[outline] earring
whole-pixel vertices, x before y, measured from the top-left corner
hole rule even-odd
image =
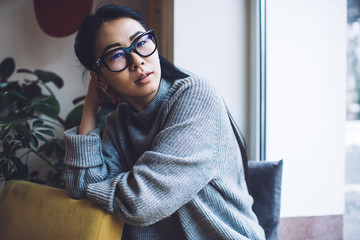
[[[105,88],[102,88],[103,93],[105,94],[107,91]]]

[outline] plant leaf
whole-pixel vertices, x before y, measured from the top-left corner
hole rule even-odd
[[[10,144],[6,141],[4,141],[2,145],[3,149],[3,152],[6,154],[4,155],[9,155],[11,148],[10,149]]]
[[[38,146],[38,142],[39,144],[38,140],[34,134],[31,134],[30,137],[30,144],[35,148],[39,147]]]
[[[57,117],[60,112],[60,105],[58,101],[53,97],[50,97],[46,99],[39,102],[34,105],[35,109],[41,113],[54,119]]]
[[[21,146],[18,142],[16,145],[12,147],[10,154],[10,157],[12,157],[16,155],[17,151],[21,149]],[[14,141],[13,143],[15,143]]]
[[[116,108],[116,105],[109,103],[111,104],[107,104],[107,103],[102,105],[97,115],[96,124],[100,129],[101,131],[101,136],[105,128],[105,120],[106,116]]]
[[[32,127],[33,128],[35,128],[41,126],[44,122],[41,120],[37,120],[33,122]]]
[[[54,130],[56,129],[52,126],[43,124],[44,125],[39,126],[42,128],[54,129]]]
[[[27,179],[28,173],[28,166],[26,165],[21,165],[18,169],[18,170],[13,172],[9,177],[9,179],[18,179],[23,180]]]
[[[36,137],[40,140],[44,142],[47,142],[48,141],[45,137],[38,133],[34,133]]]
[[[11,129],[12,123],[5,125],[2,129],[1,127],[0,133],[0,137],[1,139],[5,137],[9,132]]]
[[[24,125],[20,124],[16,124],[14,127],[16,132],[20,135],[25,136],[29,135],[30,133],[30,129],[28,124]]]
[[[43,102],[45,102],[49,99],[54,97],[47,95],[42,95],[40,96],[39,96],[35,98],[34,97],[31,101],[31,104],[33,105]]]
[[[43,130],[38,130],[38,132],[40,132],[46,135],[50,136],[54,136],[54,132],[51,130],[41,129]]]
[[[16,157],[12,157],[10,160],[14,163],[17,168],[20,167],[22,167],[20,166],[24,164],[22,163],[20,158]]]
[[[36,81],[34,81],[27,85],[24,84],[22,87],[22,89],[23,95],[29,99],[36,99],[40,98],[40,100],[42,95],[43,97],[42,90],[39,83]]]
[[[83,110],[83,104],[81,104],[73,109],[67,116],[65,120],[65,124],[64,125],[65,129],[69,129],[71,128],[79,125],[81,121],[81,118]]]
[[[59,160],[61,159],[63,160],[65,156],[65,143],[64,139],[59,139],[56,141],[55,150],[55,154]]]
[[[75,105],[84,100],[85,100],[85,97],[87,96],[81,96],[76,98],[72,101],[73,103]]]
[[[7,58],[5,58],[0,64],[0,74],[2,78],[0,78],[4,81],[6,81],[7,78],[12,75],[15,69],[15,63],[13,58],[9,57]]]
[[[27,101],[28,102],[31,100],[29,99],[20,93],[15,91],[10,91],[9,90],[10,94],[12,94],[18,97],[23,100]]]
[[[0,96],[1,98],[7,96],[8,96],[9,92],[7,91],[0,91]]]
[[[56,74],[52,72],[37,69],[36,68],[35,73],[38,77],[44,84],[48,82],[53,82],[58,88],[62,88],[63,84],[63,81],[61,77]]]
[[[48,141],[39,148],[38,151],[42,153],[47,157],[50,157],[52,154],[54,150],[55,144],[54,146],[54,142]]]
[[[17,70],[17,73],[26,73],[34,75],[36,74],[32,71],[28,69],[22,68],[21,68]]]
[[[21,143],[23,147],[24,148],[28,147],[30,140],[30,135],[26,135],[28,136],[24,136],[21,140]]]

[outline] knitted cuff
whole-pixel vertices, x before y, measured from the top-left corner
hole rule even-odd
[[[117,179],[118,178],[109,179],[101,182],[89,184],[87,186],[86,193],[86,197],[89,199],[94,201],[109,211],[114,212],[113,201],[116,188]]]
[[[64,132],[64,136],[66,144],[66,150],[65,163],[70,166],[82,168],[87,168],[97,166],[103,164],[102,153],[101,140],[99,134],[100,130],[96,129],[92,131],[87,135],[77,135],[78,130],[77,126],[73,128],[68,130]]]

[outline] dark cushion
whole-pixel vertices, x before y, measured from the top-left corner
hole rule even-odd
[[[278,239],[278,227],[280,219],[281,188],[283,160],[274,162],[264,161],[249,161],[249,185],[250,193],[254,199],[253,210],[257,216],[260,224],[264,229],[267,240],[271,240]]]

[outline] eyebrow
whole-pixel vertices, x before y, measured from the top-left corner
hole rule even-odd
[[[139,35],[140,33],[144,33],[142,31],[139,31],[135,32],[131,37],[130,35],[130,39],[129,37],[130,41],[134,41],[132,40],[135,39],[135,37]]]
[[[119,43],[113,43],[115,44],[111,44],[105,47],[103,51],[103,53],[104,55],[107,50],[117,46],[121,46],[121,44]],[[133,35],[132,34],[129,38],[131,42],[132,41],[141,33],[144,33],[140,31],[135,32]]]

